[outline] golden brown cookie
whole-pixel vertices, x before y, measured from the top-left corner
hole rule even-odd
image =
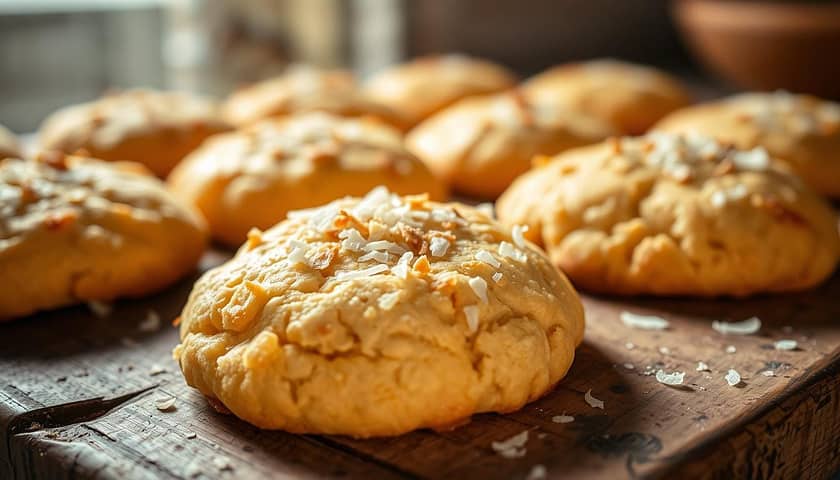
[[[690,103],[690,96],[675,78],[653,68],[612,60],[596,60],[554,67],[530,79],[523,84],[522,90],[536,102],[557,105],[587,113],[609,123],[619,132],[630,135],[637,135],[645,132],[658,120],[669,113]]]
[[[284,218],[288,211],[316,206],[347,195],[360,195],[381,184],[403,194],[429,192],[434,199],[445,198],[445,188],[420,161],[404,148],[401,135],[398,131],[378,122],[360,119],[348,119],[320,113],[308,113],[281,120],[268,120],[245,129],[215,138],[185,160],[168,179],[171,190],[184,200],[197,206],[207,218],[212,234],[226,245],[237,246],[242,243],[251,227],[268,228]]]
[[[744,94],[680,110],[671,114],[655,125],[654,129],[676,133],[695,132],[729,142],[743,149],[749,149],[760,146],[766,149],[770,155],[784,161],[814,189],[829,196],[840,197],[840,104],[805,95],[795,95],[785,92]]]
[[[653,133],[646,137],[614,139],[603,144],[570,151],[520,177],[497,202],[498,218],[507,225],[524,224],[530,228],[525,235],[545,247],[551,259],[581,288],[605,293],[711,296],[743,296],[761,292],[781,292],[803,290],[822,282],[836,267],[840,254],[837,215],[828,204],[793,175],[781,170],[762,149],[739,150],[705,137]]]
[[[49,116],[42,125],[39,134],[40,147],[46,150],[56,150],[71,154],[80,152],[87,156],[108,161],[133,161],[146,165],[156,176],[165,177],[180,160],[197,147],[209,136],[230,129],[229,125],[220,119],[220,113],[213,102],[187,93],[146,90],[129,90],[108,95],[95,101],[63,108]]]
[[[0,320],[23,316],[39,311],[90,301],[109,301],[117,298],[142,296],[166,287],[192,270],[202,254],[206,238],[202,221],[196,212],[177,203],[160,182],[138,163],[110,162],[51,154],[32,161],[9,159],[0,162],[0,269],[3,273],[0,291]]]
[[[304,66],[292,66],[283,75],[241,89],[231,94],[224,105],[225,117],[237,126],[247,126],[263,119],[283,117],[299,113],[318,111],[344,117],[367,117],[374,118],[401,130],[405,130],[407,126],[405,119],[392,109],[373,100],[355,88],[355,82],[351,74],[343,70],[322,70]]]
[[[552,155],[571,148],[598,142],[615,133],[608,125],[597,119],[576,112],[529,102],[514,91],[509,93],[465,99],[433,116],[411,131],[406,140],[408,147],[423,160],[435,174],[446,181],[457,191],[466,195],[482,198],[495,198],[504,191],[516,177],[527,171],[535,155]]]
[[[19,143],[15,135],[10,131],[1,125],[0,126],[0,161],[4,158],[19,157],[22,155]]]
[[[461,55],[450,55],[422,57],[387,69],[371,77],[365,84],[364,89],[373,98],[403,114],[411,126],[415,125],[444,108],[466,97],[499,92],[513,87],[517,81],[516,75],[505,67],[491,62]]]
[[[510,412],[543,395],[567,373],[583,335],[584,317],[581,301],[565,277],[552,266],[542,252],[473,207],[427,201],[425,196],[399,197],[379,187],[363,198],[346,198],[316,209],[296,213],[263,234],[255,230],[231,261],[206,273],[196,284],[181,317],[181,344],[173,351],[188,384],[257,427],[301,433],[340,434],[358,437],[397,435],[422,427],[445,428],[462,422],[477,412]]]

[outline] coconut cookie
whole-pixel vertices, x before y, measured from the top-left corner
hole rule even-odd
[[[133,161],[146,165],[156,176],[165,177],[180,160],[197,147],[209,136],[230,129],[229,125],[220,119],[220,113],[214,103],[206,99],[182,92],[165,92],[149,90],[130,90],[109,95],[92,102],[67,107],[54,113],[46,119],[39,132],[40,147],[46,150],[56,150],[71,154],[76,153],[108,161]]]
[[[830,196],[840,197],[840,104],[805,95],[795,95],[785,92],[743,94],[677,111],[665,118],[654,127],[659,130],[676,133],[695,132],[729,142],[743,149],[750,149],[760,145],[773,156],[783,161],[817,191]]]
[[[705,137],[652,134],[646,137],[618,139],[564,153],[519,178],[496,204],[502,223],[528,225],[527,236],[545,247],[552,261],[567,273],[576,285],[592,291],[623,294],[673,294],[703,296],[742,296],[762,292],[800,291],[820,283],[836,268],[840,251],[836,214],[829,205],[794,176],[779,170],[763,149],[739,150]]]
[[[403,114],[410,125],[415,125],[440,110],[466,97],[499,92],[513,87],[517,81],[516,75],[505,67],[491,62],[461,55],[449,55],[424,57],[386,69],[370,78],[364,85],[365,91],[374,98]]]
[[[223,135],[213,139],[183,162],[169,177],[170,189],[184,200],[195,205],[203,212],[215,237],[228,245],[237,246],[242,243],[251,227],[268,228],[284,218],[288,211],[317,206],[347,195],[362,195],[376,186],[384,185],[402,194],[429,192],[434,200],[445,197],[445,188],[418,159],[404,148],[401,135],[398,131],[378,122],[359,119],[347,119],[319,113],[311,113],[280,120],[268,120],[241,131]]]
[[[515,178],[528,170],[535,154],[553,155],[567,149],[601,141],[614,132],[608,125],[595,118],[576,112],[530,102],[516,92],[465,99],[435,115],[411,131],[406,140],[408,147],[423,160],[435,174],[451,185],[456,190],[466,195],[483,198],[495,198],[505,190]]]
[[[0,291],[0,319],[9,319],[40,311],[88,301],[109,301],[117,298],[142,296],[166,287],[195,268],[205,246],[203,225],[197,213],[177,203],[158,180],[140,165],[132,163],[108,162],[51,154],[32,161],[9,159],[0,162],[0,261],[3,282]]]
[[[476,412],[510,412],[543,395],[567,373],[583,335],[584,317],[581,302],[569,283],[534,246],[471,206],[430,202],[426,196],[400,197],[378,187],[363,198],[346,198],[315,209],[295,213],[263,234],[255,230],[231,261],[205,274],[196,284],[181,317],[181,344],[173,351],[188,383],[244,420],[260,427],[300,433],[339,434],[361,437],[396,435],[420,428],[445,428],[461,423]]]
[[[408,128],[405,119],[394,110],[374,100],[355,88],[355,81],[350,73],[342,70],[322,70],[304,66],[295,66],[290,68],[281,76],[261,82],[234,92],[226,101],[224,105],[225,117],[235,125],[246,126],[267,118],[287,117],[294,114],[317,111],[344,117],[371,117],[401,130]]]
[[[19,157],[21,156],[21,149],[18,141],[15,135],[10,131],[1,125],[0,126],[0,161],[4,158]]]
[[[690,103],[690,96],[675,78],[653,68],[612,60],[596,60],[587,62],[568,64],[552,68],[528,80],[523,86],[523,90],[534,101],[578,110],[601,119],[623,134],[637,135],[645,132],[658,120],[669,113]]]

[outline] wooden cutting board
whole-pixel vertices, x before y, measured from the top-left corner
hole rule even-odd
[[[6,434],[0,437],[0,478],[319,478],[323,477],[503,479],[548,478],[728,478],[823,478],[840,469],[840,274],[819,289],[801,294],[744,300],[636,299],[586,297],[587,335],[568,377],[543,398],[514,413],[476,415],[470,423],[448,432],[418,431],[401,437],[367,440],[261,431],[233,417],[216,413],[199,394],[185,385],[170,352],[178,340],[177,330],[169,325],[184,303],[193,278],[149,300],[119,302],[109,316],[100,318],[81,306],[0,325],[0,422]],[[713,319],[741,320],[756,314],[765,324],[756,336],[724,336],[710,328]],[[619,320],[622,311],[663,316],[671,322],[669,331],[655,332],[630,329]],[[528,431],[522,458],[504,458],[491,444]],[[658,369],[686,371],[686,387],[673,388],[658,383],[652,373]],[[773,342],[784,338],[798,341],[800,348],[794,351],[776,351]],[[173,411],[158,411],[154,401],[167,395],[177,398]],[[739,371],[745,382],[731,388],[723,378],[729,368]],[[589,407],[583,396],[589,390],[606,404],[603,410]],[[205,259],[204,269],[225,258],[212,251]],[[151,311],[162,319],[159,330],[145,322]],[[553,416],[574,416],[572,423],[554,423]],[[696,372],[697,361],[707,362],[712,372]]]

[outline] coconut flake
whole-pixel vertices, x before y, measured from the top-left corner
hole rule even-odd
[[[465,316],[470,333],[474,333],[477,331],[479,324],[479,307],[475,305],[471,305],[463,307],[463,312]]]
[[[526,241],[523,234],[528,231],[529,227],[526,225],[514,225],[511,232],[514,243],[517,247],[522,248],[527,248]]]
[[[762,371],[761,374],[766,377],[775,377],[776,375],[775,371],[771,370],[765,370],[767,371]]]
[[[500,272],[495,272],[492,276],[492,278],[495,283],[499,283],[503,277],[503,274]]]
[[[498,252],[503,256],[508,257],[523,263],[527,261],[527,255],[523,252],[517,249],[511,244],[505,241],[501,241]]]
[[[501,456],[508,459],[520,458],[524,456],[526,452],[525,446],[528,440],[529,432],[526,430],[520,433],[502,441],[496,442],[492,442],[491,446],[494,451]]]
[[[672,386],[682,385],[684,380],[685,372],[679,372],[667,373],[660,369],[656,373],[656,380],[660,383],[667,385]]]
[[[725,348],[725,352],[729,354],[733,354],[736,353],[737,349],[734,345],[730,345]]]
[[[635,314],[624,310],[620,315],[622,322],[629,327],[646,330],[666,330],[669,326],[669,322],[663,318],[656,316]]]
[[[789,339],[785,339],[774,342],[774,348],[777,350],[782,350],[787,351],[796,350],[798,346],[797,341]]]
[[[574,417],[572,416],[567,415],[563,414],[565,415],[559,415],[553,416],[551,420],[555,423],[562,424],[570,423],[574,421]]]
[[[230,471],[234,470],[233,464],[231,462],[229,458],[222,456],[217,456],[212,460],[213,466],[220,471]]]
[[[487,283],[483,278],[479,277],[471,277],[468,281],[469,286],[480,300],[484,303],[488,303],[487,287]]]
[[[761,171],[765,170],[769,167],[770,157],[764,148],[757,147],[747,151],[737,152],[732,155],[732,161],[739,169]]]
[[[386,252],[382,251],[371,251],[359,257],[358,260],[360,262],[371,260],[375,260],[381,263],[388,263],[390,260],[390,254]]]
[[[103,302],[95,301],[87,302],[87,306],[96,317],[100,318],[104,318],[108,317],[111,313],[113,309],[113,305]]]
[[[396,243],[384,240],[378,240],[366,243],[362,248],[367,252],[380,251],[385,251],[399,255],[401,255],[406,252],[406,249]]]
[[[161,321],[160,316],[157,311],[151,309],[147,311],[146,317],[140,322],[137,327],[139,331],[146,332],[153,332],[159,330],[161,325]]]
[[[696,371],[701,372],[707,372],[711,371],[709,367],[706,363],[702,361],[698,361],[697,364]]]
[[[388,292],[381,295],[378,300],[378,304],[380,308],[387,311],[392,309],[396,304],[399,298],[400,294],[397,290],[396,292]]]
[[[634,343],[630,342],[626,342],[625,344],[625,348],[629,350],[632,350],[636,347]]]
[[[388,265],[378,264],[361,270],[343,271],[336,272],[335,276],[337,280],[343,281],[369,277],[383,272],[389,269]]]
[[[670,355],[671,352],[669,348],[662,346],[664,347],[659,347],[658,351],[663,355]]]
[[[155,408],[160,411],[169,411],[173,409],[176,401],[175,397],[168,396],[166,397],[160,397],[155,399],[154,402]]]
[[[493,204],[488,202],[484,202],[476,205],[476,209],[491,219],[495,219],[495,213]]]
[[[156,376],[167,372],[166,368],[157,364],[153,364],[150,368],[148,372],[149,376]]]
[[[729,369],[727,373],[724,378],[729,386],[735,386],[741,383],[741,376],[737,371],[733,369]]]
[[[547,470],[545,466],[540,464],[537,464],[532,467],[527,476],[525,480],[543,480],[547,478]]]
[[[434,257],[441,257],[445,255],[451,243],[446,238],[439,236],[435,236],[431,238],[429,245],[429,250],[430,254]]]
[[[289,241],[289,245],[291,248],[287,258],[292,265],[306,262],[306,254],[311,247],[308,243],[302,242],[298,240],[293,239]]]
[[[400,258],[395,266],[391,268],[391,272],[398,277],[405,280],[408,276],[409,267],[410,263],[413,258],[414,254],[410,251],[403,254]]]
[[[624,363],[623,366],[625,369],[630,370],[634,370],[635,368],[635,366],[631,363]]]
[[[604,401],[603,401],[592,396],[592,390],[590,389],[584,394],[584,399],[588,405],[593,408],[604,409]]]
[[[501,264],[491,253],[486,250],[481,249],[475,254],[475,258],[479,261],[485,263],[494,267],[495,268],[500,268]]]
[[[361,252],[368,243],[366,239],[354,228],[348,228],[339,232],[338,238],[342,239],[341,246],[349,251]]]
[[[712,328],[719,333],[726,335],[730,334],[737,335],[749,335],[757,333],[760,329],[762,324],[761,320],[757,317],[754,316],[739,322],[712,321]]]

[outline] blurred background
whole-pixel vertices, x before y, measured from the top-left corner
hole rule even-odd
[[[732,85],[769,89],[783,87],[836,97],[840,82],[836,73],[815,72],[813,68],[840,69],[840,13],[837,2],[816,1],[656,0],[187,0],[0,0],[0,122],[19,132],[32,132],[47,114],[61,106],[95,98],[110,88],[140,86],[191,90],[220,96],[243,84],[278,73],[290,62],[305,62],[323,66],[347,66],[363,76],[398,60],[426,53],[457,51],[498,60],[526,76],[559,62],[597,57],[613,57],[659,66],[682,76],[701,93],[723,92]],[[824,86],[803,85],[801,77],[806,66],[809,78],[817,77]],[[739,78],[738,69],[751,71],[749,85]],[[787,53],[792,48],[787,65],[777,66]],[[723,50],[714,43],[721,38],[727,39]],[[735,17],[727,9],[742,8]]]

